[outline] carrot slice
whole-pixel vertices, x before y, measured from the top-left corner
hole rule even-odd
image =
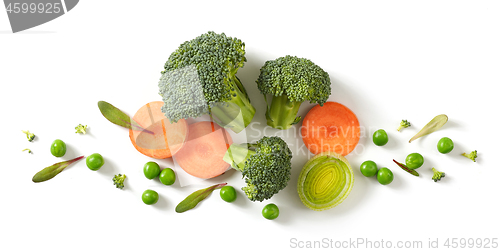
[[[316,154],[328,151],[333,151],[344,156],[350,153],[355,148],[359,141],[360,137],[360,131],[359,122],[355,114],[348,107],[336,102],[326,102],[323,106],[317,105],[312,108],[306,115],[303,120],[301,130],[301,135],[304,143],[311,153]]]
[[[180,150],[183,145],[188,133],[188,126],[186,120],[182,119],[175,123],[170,123],[169,119],[160,111],[163,104],[162,100],[148,103],[140,108],[132,119],[140,125],[140,126],[155,134],[139,130],[129,130],[129,137],[134,147],[141,153],[149,157],[160,159],[168,158]]]
[[[230,165],[223,160],[223,158],[227,150],[232,143],[232,139],[226,130],[218,125],[208,121],[203,121],[189,125],[189,135],[182,149],[174,155],[174,158],[181,168],[189,174],[196,177],[206,179],[218,176],[224,173],[230,166]]]

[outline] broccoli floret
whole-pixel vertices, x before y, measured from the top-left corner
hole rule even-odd
[[[286,187],[290,179],[291,169],[291,162],[292,154],[285,141],[278,137],[275,136],[271,137],[264,137],[255,143],[239,144],[232,144],[224,156],[224,161],[230,164],[232,168],[241,171],[247,185],[248,186],[241,188],[251,201],[262,201],[270,198],[275,194]]]
[[[403,128],[406,128],[411,126],[411,123],[410,122],[406,120],[402,120],[400,123],[400,124],[397,130],[399,131]]]
[[[26,134],[28,141],[31,142],[34,140],[35,136],[33,133],[29,132],[29,130],[25,131],[23,130],[22,132]]]
[[[116,188],[123,189],[124,187],[124,180],[126,179],[126,175],[125,174],[121,175],[123,174],[117,174],[119,175],[115,175],[113,178],[114,186],[115,184]]]
[[[301,120],[301,116],[297,117],[297,113],[302,102],[307,100],[313,103],[317,103],[321,106],[326,102],[331,93],[331,83],[328,73],[308,59],[301,58],[287,55],[287,56],[268,61],[262,66],[257,82],[258,88],[264,96],[266,100],[267,106],[266,116],[268,125],[277,129],[287,129]],[[272,100],[270,106],[267,100],[267,95],[272,95]]]
[[[85,125],[80,124],[79,125],[75,127],[76,131],[75,133],[86,134],[87,125],[83,126]]]
[[[21,150],[24,151],[28,151],[28,153],[32,154],[32,151],[28,148]]]
[[[477,157],[477,150],[475,150],[470,153],[469,154],[463,153],[461,155],[470,159],[475,162],[477,161],[475,160]]]
[[[432,167],[433,175],[432,180],[433,178],[434,182],[436,182],[442,180],[440,179],[445,177],[445,173],[443,172],[439,172],[437,169],[433,168]]]
[[[208,114],[217,118],[216,122],[223,127],[230,128],[235,132],[241,132],[251,121],[255,113],[255,109],[252,105],[244,87],[236,75],[238,69],[242,67],[246,61],[245,54],[245,45],[240,39],[228,37],[223,33],[208,32],[192,40],[182,43],[177,50],[172,53],[165,65],[158,85],[160,94],[164,103],[162,111],[171,122],[176,122],[181,119],[193,118]]]

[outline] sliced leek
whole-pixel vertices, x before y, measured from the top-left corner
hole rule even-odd
[[[324,152],[313,156],[304,166],[299,176],[297,189],[300,198],[304,205],[313,210],[318,211],[326,210],[334,207],[344,201],[351,191],[354,181],[354,177],[352,169],[347,159],[341,155],[334,152]]]

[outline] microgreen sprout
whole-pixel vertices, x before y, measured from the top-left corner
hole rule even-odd
[[[31,142],[34,140],[35,136],[34,134],[29,132],[29,130],[25,131],[23,130],[22,132],[26,134],[28,141]]]
[[[411,123],[410,122],[406,120],[402,120],[400,123],[400,124],[397,130],[399,131],[403,128],[406,128],[411,126]]]
[[[477,150],[475,150],[470,153],[469,154],[463,153],[461,155],[470,159],[475,162],[477,161],[475,160],[477,157]]]
[[[80,124],[79,125],[75,127],[76,131],[75,133],[86,134],[87,125],[83,126],[85,125]]]
[[[116,188],[123,189],[124,187],[124,180],[126,179],[126,175],[125,174],[121,175],[123,174],[117,174],[119,175],[115,175],[113,179],[113,182],[116,187]]]
[[[433,178],[434,182],[436,182],[442,180],[440,179],[445,177],[445,173],[443,172],[441,172],[434,168],[432,168],[433,174],[432,180]]]

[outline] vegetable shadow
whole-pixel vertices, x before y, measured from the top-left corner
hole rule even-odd
[[[85,136],[86,135],[87,135],[95,139],[96,139],[95,135],[92,134],[92,128],[91,127],[87,127],[86,132]]]
[[[152,205],[155,208],[161,210],[167,210],[167,209],[171,204],[172,206],[171,202],[168,201],[168,197],[162,193],[157,193],[159,194],[159,198],[156,204]]]
[[[82,156],[82,154],[77,154],[74,147],[70,144],[63,140],[65,142],[66,146],[66,151],[65,155],[60,159],[67,160],[73,159],[77,157]],[[36,139],[38,136],[34,139],[36,140]],[[82,161],[85,162],[85,160]],[[86,156],[85,157],[86,159]]]
[[[103,165],[100,169],[95,172],[97,172],[103,176],[108,177],[111,182],[113,178],[113,176],[119,174],[119,173],[116,168],[117,166],[115,162],[111,159],[107,158],[103,155],[104,160],[104,164]],[[128,177],[124,180],[127,181]]]
[[[450,119],[443,125],[443,127],[442,128],[437,130],[436,132],[438,132],[444,129],[457,129],[461,128],[461,125],[455,121]]]
[[[384,146],[379,146],[386,149],[392,151],[398,150],[398,142],[400,142],[396,139],[396,135],[392,132],[389,131],[389,132],[386,131],[389,140],[388,141]],[[372,136],[373,134],[375,132],[372,132]]]

